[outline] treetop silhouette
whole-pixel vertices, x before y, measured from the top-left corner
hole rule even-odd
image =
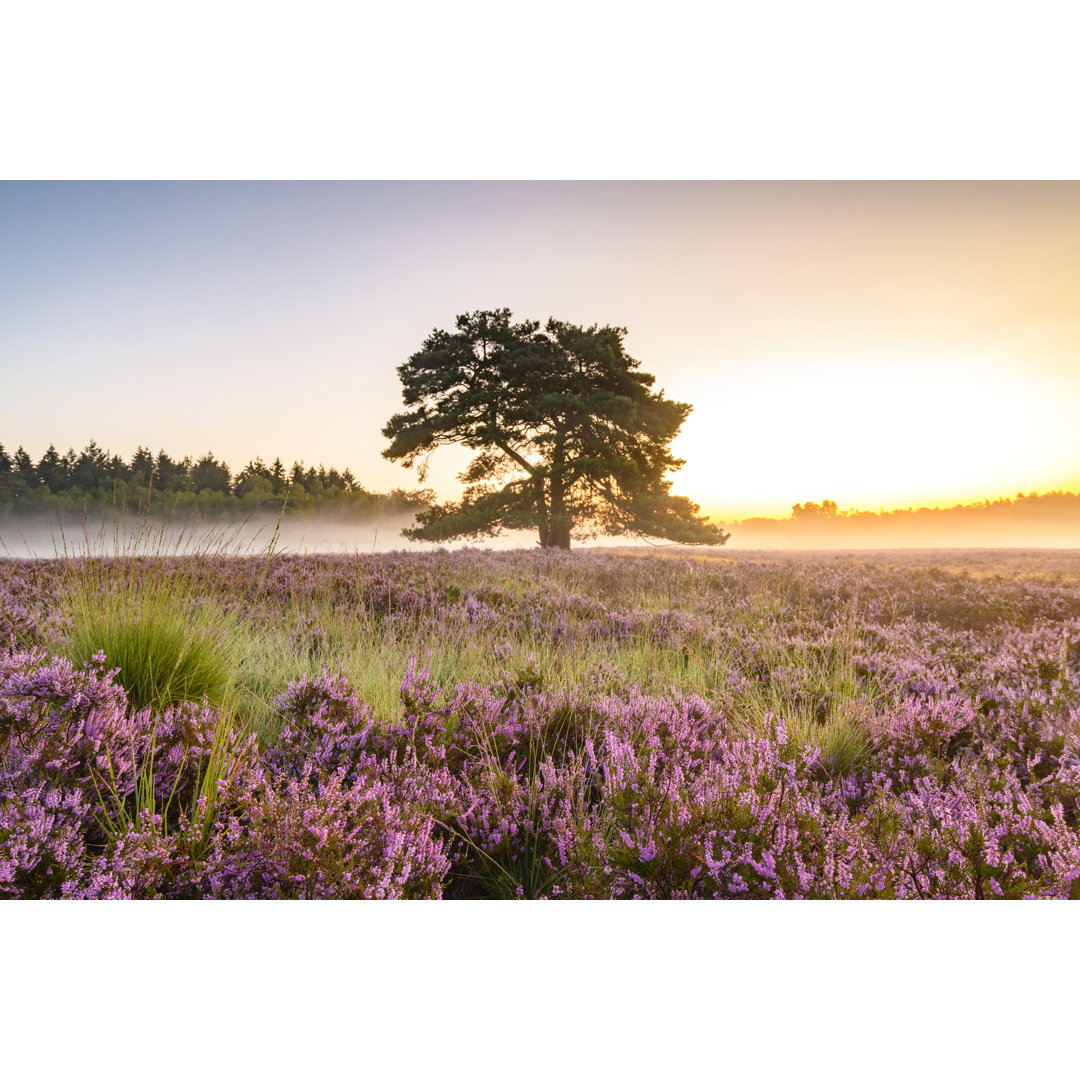
[[[417,526],[404,532],[413,539],[436,540],[497,535],[505,529],[537,528],[541,546],[569,549],[571,541],[599,535],[653,537],[685,544],[723,544],[729,535],[700,515],[697,503],[671,493],[667,474],[684,464],[669,449],[692,407],[651,391],[654,381],[622,347],[626,330],[609,326],[585,328],[550,319],[542,330],[536,321],[513,322],[510,310],[504,309],[460,314],[453,332],[436,329],[398,370],[408,411],[393,416],[382,431],[390,441],[382,456],[418,468],[423,482],[430,454],[440,446],[457,443],[479,452],[460,477],[465,487],[461,501],[428,507],[417,513]]]

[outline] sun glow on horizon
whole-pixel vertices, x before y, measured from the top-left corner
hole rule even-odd
[[[733,520],[751,516],[787,516],[793,503],[831,498],[843,509],[878,511],[924,506],[949,507],[1028,491],[1080,490],[1080,439],[1070,420],[1076,402],[1066,386],[1032,385],[1018,365],[942,355],[916,361],[882,354],[770,366],[759,375],[701,376],[697,411],[709,422],[695,424],[692,413],[673,449],[687,463],[672,476],[672,491],[700,502],[704,512],[717,519]],[[712,419],[724,417],[718,432]]]

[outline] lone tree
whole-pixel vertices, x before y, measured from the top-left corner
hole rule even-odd
[[[418,467],[423,482],[431,452],[453,442],[480,451],[460,478],[465,487],[462,502],[432,506],[417,513],[417,526],[403,532],[413,539],[434,540],[498,535],[504,529],[538,528],[540,546],[570,549],[570,541],[603,534],[661,538],[685,544],[723,545],[729,535],[699,515],[699,506],[684,497],[671,495],[666,473],[683,465],[668,449],[692,407],[650,391],[654,382],[623,349],[624,328],[583,328],[549,319],[543,331],[538,322],[513,323],[509,309],[467,313],[456,318],[456,333],[436,329],[398,370],[408,411],[393,416],[382,431],[391,442],[383,457]]]

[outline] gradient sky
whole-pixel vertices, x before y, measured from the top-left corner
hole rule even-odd
[[[672,486],[721,520],[788,513],[793,502],[832,498],[844,509],[948,504],[1080,485],[1080,183],[373,182],[343,183],[4,183],[0,184],[0,443],[39,458],[50,442],[80,449],[91,439],[128,459],[140,443],[180,456],[211,450],[236,470],[255,456],[350,468],[371,490],[417,486],[415,473],[383,460],[380,428],[402,406],[396,370],[430,332],[466,310],[509,306],[517,317],[625,326],[627,350],[670,396],[695,406],[674,448],[687,462]],[[450,447],[435,454],[428,482],[443,496],[456,496],[468,453]]]

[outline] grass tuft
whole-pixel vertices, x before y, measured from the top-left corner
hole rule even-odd
[[[107,555],[104,530],[94,537],[84,525],[82,549],[69,550],[65,539],[66,590],[63,603],[67,626],[62,649],[75,664],[85,664],[102,651],[109,669],[118,669],[118,678],[135,710],[163,708],[189,700],[225,707],[235,703],[244,637],[238,616],[225,610],[225,601],[202,584],[199,570],[224,552],[231,541],[227,535],[208,533],[197,547],[188,532],[170,536],[163,527],[157,534],[144,521],[121,542],[120,526],[114,526],[113,552]]]
[[[100,606],[92,609],[79,605],[76,597],[75,623],[67,638],[67,654],[74,663],[85,664],[99,651],[105,653],[106,667],[119,669],[118,682],[123,686],[133,709],[160,709],[187,701],[205,701],[222,707],[230,702],[235,684],[234,658],[218,612],[208,611],[204,604],[192,609],[164,591],[151,591],[148,595],[128,596],[114,592],[98,598]]]

